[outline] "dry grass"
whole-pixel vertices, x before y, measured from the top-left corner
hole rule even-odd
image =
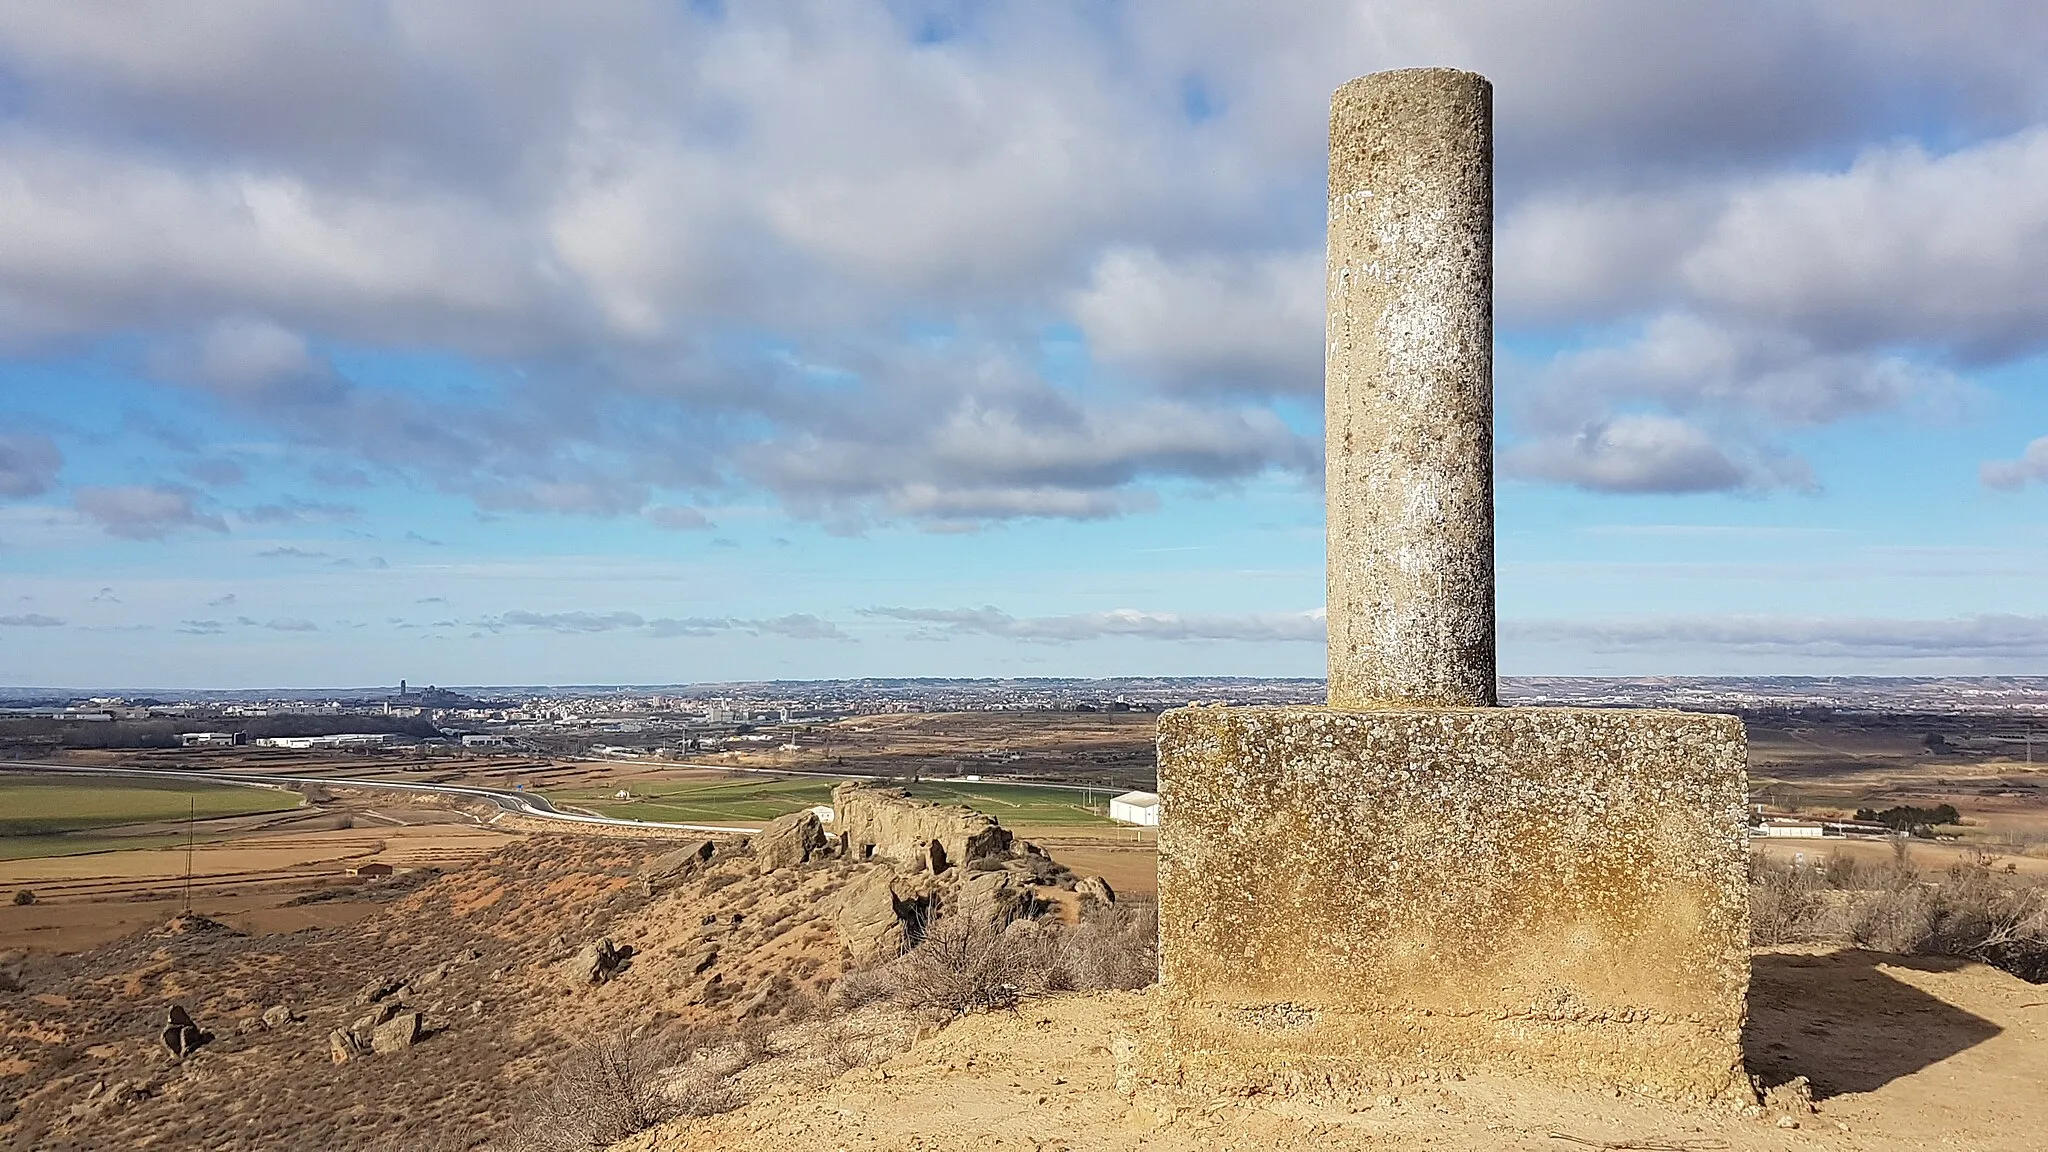
[[[1996,867],[1985,857],[1955,864],[1940,874],[1924,875],[1915,868],[1903,848],[1890,861],[1873,865],[1835,854],[1809,864],[1785,864],[1755,855],[1751,861],[1752,939],[1757,944],[1840,943],[1895,953],[1962,956],[1985,961],[2034,982],[2048,981],[2048,887],[2035,879]]]
[[[846,974],[835,987],[835,1001],[844,1010],[878,1003],[950,1016],[1014,1007],[1023,996],[1056,992],[1138,989],[1153,983],[1157,970],[1157,906],[1133,902],[1106,907],[1091,906],[1074,925],[1025,920],[1005,926],[957,917],[938,917],[922,924],[920,943],[897,958],[875,968]]]

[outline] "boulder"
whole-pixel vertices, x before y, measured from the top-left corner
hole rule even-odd
[[[994,924],[1000,926],[1031,916],[1037,911],[1037,902],[1027,885],[1006,870],[976,874],[963,879],[958,886],[953,908],[971,922]]]
[[[279,1004],[271,1007],[263,1013],[261,1019],[264,1026],[270,1029],[279,1029],[293,1022],[296,1018],[291,1008],[287,1005]]]
[[[388,977],[379,977],[370,981],[360,988],[354,1000],[355,1006],[361,1007],[375,1003],[397,992],[404,984],[404,980]]]
[[[858,962],[886,960],[900,954],[909,943],[909,929],[914,921],[914,913],[894,890],[895,876],[888,868],[873,869],[838,894],[835,923],[842,940]]]
[[[452,963],[444,963],[414,975],[407,981],[406,989],[411,992],[422,992],[432,988],[444,980],[452,969]]]
[[[401,1012],[377,1027],[373,1034],[371,1048],[374,1053],[386,1054],[408,1048],[417,1042],[422,1034],[422,1015],[417,1012]]]
[[[329,1033],[330,1060],[335,1065],[345,1064],[365,1051],[362,1043],[350,1030],[336,1029]]]
[[[167,1010],[166,1021],[159,1034],[160,1042],[175,1057],[182,1060],[211,1038],[199,1029],[187,1011],[181,1005],[173,1005]]]
[[[375,1006],[372,1010],[353,1021],[347,1030],[359,1043],[359,1047],[367,1047],[378,1028],[399,1014],[404,1008],[394,1001],[385,1001]]]
[[[815,812],[806,810],[780,817],[771,822],[751,841],[751,849],[763,873],[800,865],[825,856],[829,841]]]
[[[1088,876],[1079,880],[1074,889],[1078,898],[1084,902],[1093,902],[1104,905],[1114,904],[1116,898],[1113,890],[1106,880],[1100,877]]]
[[[643,891],[650,896],[658,895],[677,886],[714,857],[717,851],[717,842],[704,839],[682,848],[660,854],[648,861],[639,871]]]
[[[570,963],[573,982],[590,985],[600,985],[608,982],[629,966],[633,950],[630,945],[620,949],[608,938],[603,938],[584,947]]]

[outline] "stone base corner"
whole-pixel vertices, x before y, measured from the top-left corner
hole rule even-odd
[[[1745,1090],[1740,1047],[1748,976],[1747,809],[1744,732],[1736,718],[1674,712],[1531,708],[1409,709],[1345,712],[1313,707],[1247,708],[1191,707],[1166,713],[1159,722],[1162,1020],[1140,1056],[1148,1078],[1206,1088],[1380,1082],[1389,1077],[1490,1069],[1688,1097],[1727,1097]]]

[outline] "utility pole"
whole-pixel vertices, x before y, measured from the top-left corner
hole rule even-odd
[[[188,821],[188,839],[184,891],[184,911],[189,915],[192,909],[191,900],[191,888],[193,867],[194,825],[196,818],[196,797],[189,798]]]

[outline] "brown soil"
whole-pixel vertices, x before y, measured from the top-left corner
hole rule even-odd
[[[248,931],[272,932],[345,923],[354,917],[340,907],[287,908],[283,905],[312,891],[352,882],[346,873],[349,866],[377,860],[401,868],[458,868],[509,842],[509,834],[465,821],[458,823],[367,824],[357,827],[255,834],[223,842],[197,845],[191,856],[191,890],[194,901],[210,915]],[[32,889],[38,901],[28,906],[0,905],[0,950],[21,948],[68,953],[94,947],[166,918],[184,903],[187,854],[182,848],[156,848],[0,862],[0,891]]]
[[[1407,1149],[1459,1150],[1621,1148],[1767,1150],[1917,1150],[1936,1146],[1998,1152],[2039,1149],[2048,1117],[2048,1096],[2038,1089],[2048,1071],[2048,991],[1982,965],[1852,953],[1790,953],[1757,957],[1750,1059],[1773,1081],[1801,1072],[1815,1081],[1819,1113],[1798,1115],[1796,1130],[1776,1126],[1782,1114],[1744,1115],[1731,1106],[1680,1106],[1630,1095],[1558,1089],[1489,1077],[1375,1089],[1339,1100],[1268,1097],[1185,1098],[1156,1089],[1119,1094],[1113,1049],[1146,1029],[1152,998],[1143,994],[1094,994],[1028,1002],[1019,1012],[968,1018],[876,1068],[851,1071],[819,1093],[762,1100],[725,1116],[680,1122],[617,1147],[630,1152],[1011,1148],[1026,1149]]]

